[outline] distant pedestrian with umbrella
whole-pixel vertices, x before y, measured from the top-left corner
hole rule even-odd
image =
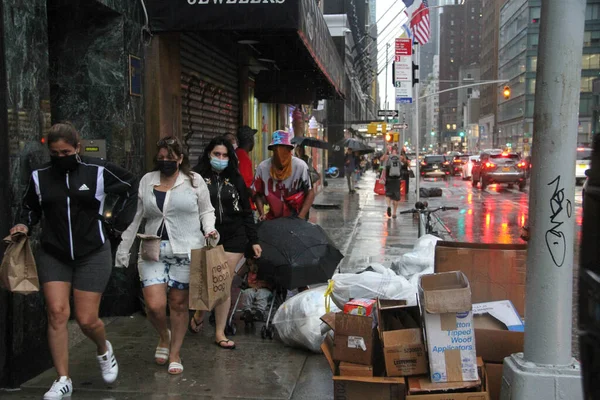
[[[290,216],[296,216],[302,219],[306,218],[314,200],[315,195],[311,182],[307,163],[292,155],[294,146],[291,142],[291,133],[279,130],[273,133],[271,142],[267,148],[273,152],[272,157],[260,163],[256,170],[253,186],[254,199],[258,209],[260,220],[273,219]],[[269,212],[264,214],[264,204],[269,204]]]
[[[257,258],[261,256],[262,250],[258,242],[258,238],[250,204],[249,194],[243,178],[238,170],[238,161],[234,154],[233,146],[224,136],[212,140],[207,146],[198,164],[194,169],[203,177],[210,194],[210,201],[215,210],[216,219],[215,228],[219,233],[220,239],[218,244],[223,245],[232,277],[235,273],[235,268],[242,258],[247,248],[251,246],[253,257]],[[234,349],[236,344],[225,336],[225,327],[231,304],[231,300],[229,298],[215,307],[216,339],[216,344],[225,349]],[[190,320],[190,330],[195,333],[201,331],[204,312],[197,310]]]
[[[356,158],[351,148],[347,148],[344,160],[345,176],[346,176],[349,193],[355,193],[354,182],[354,175],[356,168]]]

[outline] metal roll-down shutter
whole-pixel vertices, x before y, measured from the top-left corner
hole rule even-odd
[[[197,34],[181,34],[181,52],[182,128],[183,139],[189,153],[191,164],[195,165],[209,141],[218,136],[237,132],[239,117],[239,101],[238,66],[233,58],[213,44],[203,39]]]

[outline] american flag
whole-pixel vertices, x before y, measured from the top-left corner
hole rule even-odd
[[[420,45],[424,45],[429,41],[430,35],[430,21],[428,4],[427,0],[402,0],[406,7],[406,12],[410,20],[410,26],[415,39]]]

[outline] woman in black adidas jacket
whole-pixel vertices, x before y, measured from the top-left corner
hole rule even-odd
[[[102,294],[109,280],[113,263],[110,244],[102,219],[105,195],[110,193],[120,196],[119,208],[112,213],[126,226],[134,215],[137,198],[137,181],[131,173],[111,163],[98,159],[79,156],[80,142],[78,132],[69,122],[53,125],[46,137],[51,157],[51,162],[33,171],[24,197],[20,223],[11,229],[11,234],[18,232],[28,233],[43,218],[41,237],[42,248],[38,255],[38,273],[46,301],[49,324],[48,333],[50,347],[58,377],[43,399],[61,399],[71,394],[73,389],[68,370],[68,343],[67,322],[70,316],[69,299],[72,287],[75,309],[75,317],[81,329],[97,346],[97,357],[105,383],[114,383],[118,374],[118,366],[110,343],[105,338],[104,323],[97,317]]]

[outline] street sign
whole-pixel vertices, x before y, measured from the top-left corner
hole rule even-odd
[[[409,82],[397,82],[396,89],[395,87],[395,92],[396,104],[412,104],[412,84],[409,80]]]
[[[395,55],[400,56],[411,56],[412,54],[412,41],[411,39],[403,38],[398,38],[396,39],[395,40]]]
[[[400,115],[399,114],[398,110],[378,110],[378,117],[389,117],[396,118]]]
[[[408,127],[408,125],[404,123],[405,124],[393,124],[393,129],[407,129]]]
[[[451,139],[451,141],[456,142],[460,142],[462,138],[459,136],[452,136]]]

